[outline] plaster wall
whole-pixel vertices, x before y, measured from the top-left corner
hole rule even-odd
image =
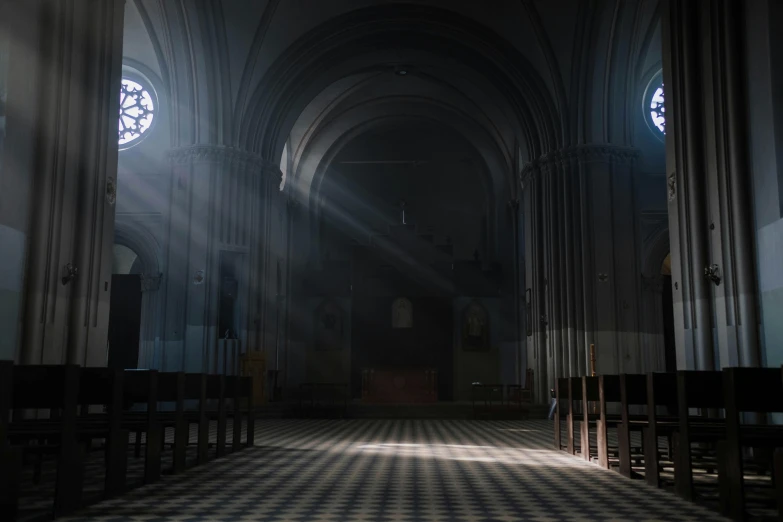
[[[779,2],[763,0],[745,3],[747,39],[745,50],[748,70],[746,86],[749,103],[749,129],[750,166],[752,176],[756,238],[756,260],[758,268],[759,299],[761,308],[760,323],[763,361],[767,366],[778,367],[783,363],[783,305],[783,249],[783,188],[783,37],[777,29],[783,22],[783,7]]]

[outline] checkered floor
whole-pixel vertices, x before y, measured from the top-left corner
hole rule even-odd
[[[132,491],[123,497],[91,506],[69,521],[231,521],[235,520],[356,522],[361,521],[429,521],[606,520],[718,520],[714,514],[671,495],[552,449],[552,425],[549,421],[323,420],[264,420],[257,429],[256,446],[174,477],[165,477],[160,483]]]

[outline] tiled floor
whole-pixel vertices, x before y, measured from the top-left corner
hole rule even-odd
[[[578,520],[716,520],[715,514],[671,495],[552,449],[552,425],[549,421],[323,420],[264,420],[257,428],[256,447],[194,469],[179,477],[165,477],[160,483],[132,491],[124,497],[94,505],[70,521],[231,521],[236,520],[357,522],[362,521],[463,521]]]

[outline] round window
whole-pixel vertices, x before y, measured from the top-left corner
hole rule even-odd
[[[150,131],[155,120],[156,112],[156,101],[154,95],[154,90],[137,79],[132,79],[128,77],[123,77],[121,83],[121,89],[119,115],[119,125],[118,142],[120,150],[125,150],[139,143]]]
[[[664,85],[660,73],[653,78],[646,91],[644,101],[644,110],[647,122],[653,132],[660,136],[665,134],[665,123],[666,125],[664,98]]]

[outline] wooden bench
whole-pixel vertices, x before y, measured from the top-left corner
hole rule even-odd
[[[125,370],[124,374],[123,395],[123,404],[126,411],[122,426],[136,433],[136,457],[140,457],[141,441],[141,435],[146,434],[146,440],[144,462],[144,484],[150,484],[160,479],[162,465],[163,427],[158,416],[158,372],[154,370]],[[144,406],[142,411],[129,411],[133,406]]]
[[[647,376],[640,374],[621,374],[619,378],[621,410],[621,421],[618,427],[619,472],[630,479],[635,476],[633,472],[632,461],[631,432],[636,431],[643,432],[643,427],[637,422],[642,419],[638,416],[630,414],[630,407],[635,406],[647,406],[648,402],[647,389]],[[642,453],[644,450],[644,437],[642,437]]]
[[[721,512],[735,520],[744,520],[747,516],[744,482],[745,466],[742,452],[744,448],[768,448],[774,451],[773,477],[778,514],[779,519],[783,520],[783,425],[742,424],[742,413],[766,414],[783,412],[783,378],[779,369],[773,368],[728,368],[723,370],[723,393],[726,417],[725,438],[718,443],[718,459]]]
[[[174,430],[173,442],[171,446],[173,450],[172,473],[180,473],[188,467],[187,458],[187,449],[190,444],[190,425],[197,425],[196,465],[206,463],[209,459],[209,446],[215,446],[215,456],[219,458],[226,454],[228,417],[233,417],[233,431],[232,450],[237,451],[244,447],[241,442],[242,430],[242,419],[245,415],[248,420],[248,445],[252,445],[254,428],[252,406],[252,378],[245,377],[176,372],[157,374],[157,399],[159,403],[174,403],[174,410],[156,411],[156,416],[162,431],[162,437],[168,427]],[[216,443],[209,443],[211,421],[217,422]],[[141,442],[142,425],[137,424],[136,445],[138,454]],[[192,401],[196,401],[196,409],[189,409],[188,406]],[[246,407],[242,407],[242,400],[248,401]],[[231,402],[231,410],[227,407]]]
[[[71,513],[82,505],[85,451],[88,441],[98,438],[106,440],[104,496],[113,496],[123,492],[126,467],[128,432],[121,429],[122,382],[119,373],[108,369],[83,369],[74,365],[51,366],[47,365],[13,366],[4,363],[2,372],[12,386],[3,391],[1,416],[2,422],[0,446],[6,448],[16,446],[16,460],[9,469],[3,471],[7,491],[0,494],[4,501],[4,510],[12,521],[17,515],[21,462],[18,455],[31,454],[37,457],[34,476],[36,481],[40,480],[41,459],[46,455],[55,455],[56,469],[52,514],[56,517]],[[79,406],[104,405],[108,413],[99,420],[90,416],[79,416]],[[15,480],[17,484],[12,491],[7,486]],[[14,410],[13,419],[9,421],[9,410]],[[23,410],[37,410],[35,414]],[[45,418],[42,410],[49,410]]]
[[[555,414],[555,447],[561,451],[563,448],[561,438],[561,424],[562,420],[561,407],[561,401],[565,399],[568,404],[565,417],[567,426],[567,430],[566,451],[575,456],[577,449],[574,434],[575,418],[577,414],[577,405],[581,406],[582,400],[582,385],[580,377],[571,377],[569,378],[558,378],[556,383],[555,392],[555,399],[556,403]],[[580,440],[579,450],[581,453],[584,442]]]
[[[555,404],[554,427],[554,445],[557,450],[563,450],[564,446],[568,452],[573,454],[573,426],[571,423],[566,442],[566,446],[562,445],[562,430],[561,423],[565,417],[568,425],[568,418],[563,416],[561,409],[563,400],[568,400],[569,394],[569,378],[558,378],[555,383],[554,394]]]
[[[678,495],[687,500],[693,500],[693,443],[715,443],[725,435],[725,421],[719,418],[708,418],[708,411],[724,409],[723,384],[722,371],[677,371],[678,422],[674,425],[663,424],[663,430],[675,430],[677,443],[675,450],[675,490]],[[700,415],[691,415],[690,409],[701,409]]]

